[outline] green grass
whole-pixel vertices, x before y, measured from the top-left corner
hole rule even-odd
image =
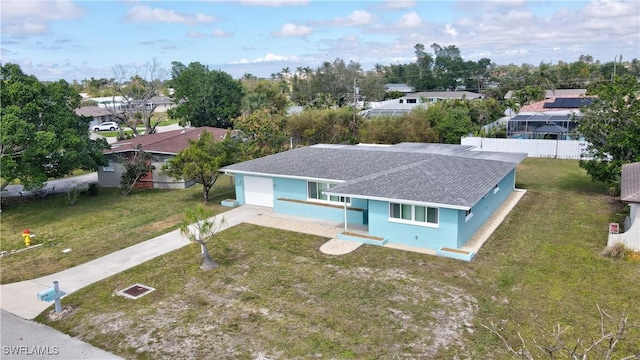
[[[327,239],[244,224],[221,232],[209,245],[213,258],[222,266],[210,272],[199,271],[199,249],[195,245],[182,248],[81,290],[65,298],[62,305],[74,307],[76,313],[61,321],[51,322],[42,315],[37,320],[129,359],[184,358],[250,359],[260,356],[276,359],[330,358],[334,359],[451,358],[494,359],[510,358],[500,340],[481,326],[507,319],[506,338],[517,346],[517,329],[527,341],[531,351],[536,350],[531,339],[557,323],[570,327],[567,338],[591,340],[598,336],[599,319],[596,304],[615,317],[626,312],[634,323],[640,321],[640,261],[604,259],[599,254],[606,244],[607,224],[617,216],[619,206],[572,161],[527,158],[519,168],[517,184],[529,190],[471,263],[366,245],[345,256],[323,256],[317,249]],[[114,296],[114,291],[139,282],[158,289],[137,301]],[[640,329],[634,329],[619,347],[619,356],[640,353]]]
[[[7,283],[30,279],[57,272],[89,261],[118,250],[157,236],[177,228],[186,208],[202,203],[202,187],[197,184],[186,190],[135,190],[126,197],[121,197],[119,189],[101,188],[97,196],[91,197],[86,194],[80,194],[75,206],[70,205],[66,194],[60,194],[42,199],[33,200],[4,208],[0,216],[2,222],[0,250],[7,251],[21,249],[25,247],[21,234],[26,228],[36,235],[31,244],[45,244],[40,248],[26,251],[3,258],[0,262],[1,282]],[[210,194],[210,200],[208,206],[215,214],[228,210],[219,203],[233,194],[229,178],[223,175]],[[71,252],[64,254],[60,250],[71,248]]]

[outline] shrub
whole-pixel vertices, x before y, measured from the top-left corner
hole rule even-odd
[[[93,182],[88,184],[87,192],[89,196],[97,196],[98,194],[99,188],[99,184],[95,182]]]
[[[627,251],[627,250],[623,243],[618,242],[613,245],[609,246],[608,246],[601,252],[601,256],[610,258],[614,258],[617,259],[622,258],[626,255]]]

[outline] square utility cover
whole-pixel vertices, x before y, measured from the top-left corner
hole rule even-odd
[[[137,299],[155,290],[155,288],[140,284],[134,284],[123,290],[117,292],[118,295],[132,299]]]

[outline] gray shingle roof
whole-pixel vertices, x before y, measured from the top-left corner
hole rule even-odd
[[[471,159],[459,157],[435,155],[426,160],[387,172],[369,176],[342,184],[332,189],[329,193],[347,196],[357,196],[390,199],[398,199],[462,207],[471,207],[476,203],[489,191],[510,171],[514,168],[514,164],[498,161]]]
[[[368,198],[384,198],[468,208],[477,202],[527,155],[518,153],[500,153],[469,151],[470,146],[437,144],[404,143],[391,146],[318,145],[296,149],[257,159],[224,167],[220,170],[231,173],[261,174],[282,177],[306,178],[331,181],[345,182],[331,189],[331,193]]]

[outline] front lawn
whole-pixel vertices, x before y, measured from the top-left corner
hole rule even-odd
[[[501,341],[481,325],[508,320],[505,336],[515,347],[518,330],[534,352],[533,336],[541,341],[542,328],[549,330],[557,323],[568,327],[566,339],[597,339],[600,321],[596,305],[617,318],[626,312],[634,323],[640,321],[640,261],[604,258],[599,255],[606,244],[607,224],[618,217],[619,207],[613,199],[604,195],[605,187],[592,183],[574,160],[528,159],[518,168],[517,185],[529,191],[470,263],[462,261],[366,245],[344,256],[326,256],[317,249],[327,239],[245,224],[221,232],[209,245],[213,258],[222,265],[209,273],[199,270],[199,248],[193,244],[92,285],[63,299],[63,305],[75,309],[68,318],[53,322],[42,314],[37,320],[128,359],[189,358],[231,359],[302,359],[313,358],[346,359],[437,358],[501,359],[510,358]],[[619,357],[640,353],[640,329],[633,329],[619,346]],[[116,292],[137,282],[157,289],[136,301],[117,296]]]
[[[7,251],[22,249],[26,247],[21,235],[24,229],[29,229],[35,236],[31,245],[43,244],[42,247],[3,257],[0,261],[1,280],[3,284],[40,277],[72,267],[165,233],[177,228],[186,208],[202,202],[202,186],[197,184],[185,190],[134,190],[128,197],[122,197],[119,189],[100,188],[97,196],[90,197],[86,193],[79,196],[76,205],[70,207],[67,194],[59,194],[42,199],[34,199],[21,204],[7,207],[0,214],[2,225],[0,229],[2,239],[0,250]],[[230,209],[220,205],[221,201],[229,197],[233,192],[229,177],[221,176],[210,196],[208,207],[216,214]],[[67,253],[61,253],[65,249],[72,249]]]

